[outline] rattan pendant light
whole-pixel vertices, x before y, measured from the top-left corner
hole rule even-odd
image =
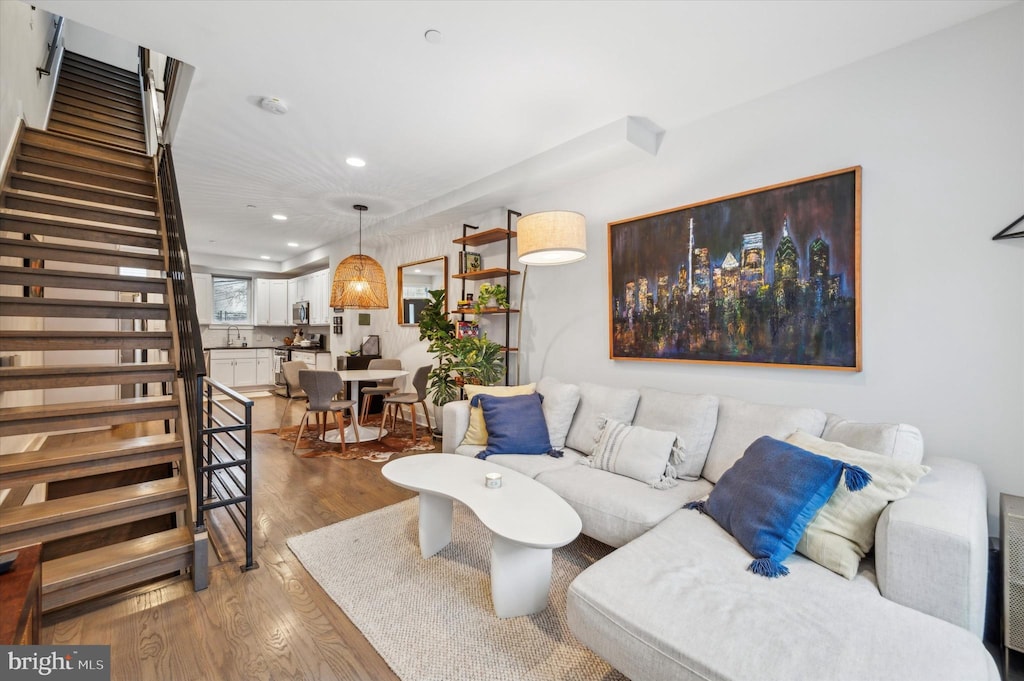
[[[361,225],[362,213],[368,209],[365,205],[356,204],[352,207],[359,212],[359,253],[346,258],[339,263],[334,273],[330,303],[332,307],[362,309],[388,309],[388,296],[385,275],[382,267],[375,259],[362,255],[362,230]]]

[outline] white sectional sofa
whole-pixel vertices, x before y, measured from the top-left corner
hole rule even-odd
[[[860,424],[816,409],[757,404],[727,397],[675,393],[647,388],[623,390],[582,383],[578,387],[547,378],[537,384],[552,442],[564,456],[496,454],[487,459],[524,473],[555,490],[581,515],[584,533],[618,549],[580,573],[568,593],[568,621],[576,637],[632,680],[732,680],[999,681],[998,669],[982,642],[986,587],[988,539],[985,484],[978,467],[964,461],[931,457],[923,461],[931,469],[903,498],[888,504],[876,523],[874,548],[850,580],[794,552],[785,562],[790,574],[770,580],[748,571],[752,556],[711,517],[682,506],[707,495],[756,438],[766,435],[782,439],[799,430],[832,442],[912,462],[922,462],[923,446],[919,430],[904,424]],[[586,465],[601,414],[656,430],[675,432],[684,452],[676,467],[677,485],[664,489]],[[485,447],[462,443],[471,417],[468,400],[444,405],[443,451],[475,456]]]

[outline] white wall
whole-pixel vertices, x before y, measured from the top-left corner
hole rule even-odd
[[[588,217],[588,259],[562,268],[534,268],[529,272],[524,367],[530,381],[550,373],[564,379],[731,395],[755,401],[815,406],[864,421],[901,421],[917,425],[924,433],[927,455],[960,457],[979,463],[989,484],[991,518],[995,517],[998,492],[1024,493],[1024,242],[991,242],[991,236],[1019,215],[1024,204],[1024,6],[1019,4],[668,133],[659,156],[564,191],[524,198],[513,207],[526,212],[558,208],[583,212]],[[863,165],[862,282],[864,371],[860,373],[661,362],[610,361],[608,343],[607,223],[852,165]]]
[[[52,14],[41,10],[34,10],[26,3],[10,0],[0,1],[0,141],[4,146],[6,158],[19,118],[24,117],[28,126],[39,128],[45,127],[48,104],[54,83],[54,74],[38,78],[36,69],[45,63],[48,41],[53,32]]]

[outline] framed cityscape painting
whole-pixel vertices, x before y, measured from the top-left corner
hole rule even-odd
[[[860,248],[861,168],[856,166],[609,224],[610,357],[619,360],[691,361],[861,371]]]

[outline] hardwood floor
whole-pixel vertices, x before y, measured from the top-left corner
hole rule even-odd
[[[115,681],[203,681],[308,679],[323,680],[388,680],[397,678],[352,623],[311,578],[285,544],[291,537],[413,497],[413,493],[388,483],[379,473],[381,464],[362,460],[346,461],[329,457],[302,459],[290,454],[291,445],[270,434],[254,434],[254,477],[255,483],[254,554],[260,568],[244,573],[238,569],[244,562],[244,542],[222,510],[210,525],[219,556],[211,552],[209,589],[194,593],[191,581],[183,578],[109,599],[103,604],[55,612],[43,618],[42,644],[111,644],[111,679]],[[276,397],[255,398],[253,431],[277,426],[286,400]],[[74,436],[76,444],[101,435],[88,433]],[[300,417],[301,405],[292,403],[292,422]],[[71,444],[53,437],[47,447]],[[386,585],[382,585],[381,598],[387,598]]]

